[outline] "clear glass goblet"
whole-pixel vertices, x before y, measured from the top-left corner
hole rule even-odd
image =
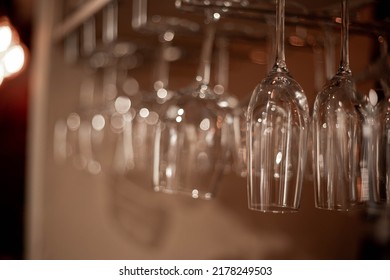
[[[155,190],[170,193],[176,193],[188,195],[197,198],[210,199],[216,194],[218,181],[222,175],[225,166],[226,148],[222,141],[223,128],[228,109],[222,107],[218,104],[220,100],[210,85],[211,60],[216,26],[211,22],[217,19],[211,15],[211,11],[208,11],[208,21],[201,55],[201,59],[195,84],[183,90],[179,90],[177,95],[165,104],[161,114],[161,120],[157,127],[154,150],[154,170],[153,177]]]
[[[301,87],[291,76],[286,68],[284,49],[284,18],[285,0],[278,0],[276,12],[276,54],[274,67],[255,89],[250,100],[247,113],[247,156],[248,178],[248,205],[251,210],[276,213],[295,212],[299,208],[302,184],[305,166],[309,118],[309,110],[306,97]]]
[[[378,40],[380,51],[380,56],[363,71],[354,77],[357,89],[364,97],[360,111],[363,117],[362,132],[362,143],[360,157],[360,167],[362,179],[361,199],[367,203],[369,207],[380,207],[384,205],[388,199],[388,191],[389,185],[386,177],[389,167],[386,158],[389,151],[388,144],[389,143],[388,124],[390,88],[390,59],[388,53],[387,41],[382,35],[378,35]]]
[[[121,133],[122,149],[124,153],[119,153],[116,162],[122,165],[121,173],[130,181],[135,185],[152,189],[153,187],[153,162],[154,156],[153,151],[155,134],[157,125],[160,121],[160,113],[162,106],[174,96],[175,91],[170,88],[169,83],[169,72],[171,62],[180,59],[180,51],[172,45],[177,34],[191,34],[198,31],[199,25],[191,21],[172,17],[153,16],[151,19],[137,27],[137,31],[157,35],[159,42],[159,47],[157,50],[157,57],[154,69],[156,70],[154,79],[152,83],[152,89],[140,89],[137,94],[131,97],[131,108],[129,112],[123,116],[123,129]]]
[[[359,163],[361,139],[361,132],[362,118],[358,109],[360,100],[357,95],[356,89],[349,66],[348,33],[349,16],[348,15],[348,0],[342,0],[342,21],[341,38],[342,44],[340,65],[337,73],[317,95],[314,106],[313,119],[313,161],[315,181],[315,203],[316,207],[321,209],[345,211],[350,210],[360,204],[362,195],[360,169]]]

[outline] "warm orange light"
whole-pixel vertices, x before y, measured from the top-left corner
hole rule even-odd
[[[12,42],[12,32],[13,34],[11,27],[7,25],[6,25],[1,26],[0,24],[0,53],[1,53],[7,50],[10,46]]]
[[[6,78],[13,76],[18,73],[22,70],[26,62],[27,53],[27,49],[20,43],[19,36],[16,30],[12,26],[7,18],[0,18],[0,86],[3,81]]]
[[[8,77],[17,73],[23,68],[25,61],[25,53],[24,48],[20,45],[13,45],[5,52],[2,58],[4,69],[5,74],[4,77]]]

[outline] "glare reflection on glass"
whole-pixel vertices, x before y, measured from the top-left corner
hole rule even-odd
[[[105,118],[100,114],[96,114],[98,115],[93,116],[92,121],[92,126],[94,130],[99,131],[103,130],[103,129],[105,126]]]
[[[200,130],[206,131],[210,129],[210,120],[207,118],[206,118],[202,120],[199,126],[202,129]]]
[[[283,156],[282,153],[283,152],[278,152],[277,156],[276,157],[276,161],[275,159],[276,164],[280,164],[281,161]]]
[[[194,189],[192,192],[192,197],[196,199],[197,198],[199,197],[199,193],[197,189]]]
[[[143,118],[145,118],[149,116],[149,110],[146,108],[142,108],[139,113],[139,115]]]
[[[165,41],[169,41],[168,42],[173,40],[174,38],[174,33],[170,31],[168,31],[164,33],[163,37]]]
[[[76,113],[72,113],[68,116],[67,120],[67,124],[69,129],[73,131],[76,131],[80,126],[80,116]]]
[[[117,112],[123,114],[127,113],[130,109],[131,105],[131,101],[129,98],[122,96],[120,96],[116,98],[115,103],[114,105]]]
[[[162,99],[165,99],[167,97],[168,93],[166,89],[162,88],[160,89],[158,89],[157,92],[157,96]]]

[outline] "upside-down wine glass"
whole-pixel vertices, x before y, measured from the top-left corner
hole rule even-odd
[[[218,15],[215,16],[207,9],[208,16],[205,36],[198,71],[194,85],[188,88],[180,90],[174,98],[166,103],[166,106],[161,115],[161,120],[158,125],[155,139],[154,160],[154,172],[153,177],[155,190],[170,193],[186,194],[196,198],[210,199],[215,195],[218,181],[223,173],[227,147],[222,146],[222,129],[226,115],[226,108],[221,108],[218,104],[218,98],[210,86],[211,58],[216,27],[212,22],[218,19]]]
[[[362,148],[360,164],[362,179],[362,200],[366,201],[369,207],[374,207],[382,206],[386,201],[389,201],[388,193],[389,189],[389,182],[386,173],[389,173],[389,163],[387,162],[389,150],[389,139],[390,135],[388,132],[389,126],[390,68],[390,59],[388,53],[388,48],[386,38],[381,35],[377,37],[380,48],[380,56],[362,72],[354,77],[356,83],[357,91],[365,96],[364,102],[362,102],[361,111],[364,117],[362,131]]]
[[[348,0],[342,0],[341,57],[339,68],[336,74],[318,94],[315,101],[313,115],[313,161],[315,181],[315,204],[317,208],[329,210],[347,211],[352,209],[361,202],[361,182],[359,160],[359,152],[361,137],[361,117],[358,110],[359,101],[356,92],[356,88],[352,78],[352,74],[349,65],[348,34],[349,15],[348,12]]]
[[[131,107],[129,112],[124,115],[123,128],[120,134],[122,143],[123,153],[117,153],[119,160],[114,161],[121,166],[121,172],[130,181],[135,185],[152,189],[153,168],[154,152],[153,154],[154,138],[157,124],[160,122],[160,112],[163,104],[170,100],[175,93],[171,88],[169,84],[169,79],[170,63],[181,58],[181,50],[173,45],[174,38],[178,35],[188,35],[198,32],[199,28],[198,24],[189,20],[180,18],[155,15],[149,18],[147,14],[147,1],[143,0],[133,0],[133,27],[136,31],[153,35],[158,37],[159,43],[156,62],[154,66],[155,71],[152,84],[152,89],[140,89],[136,95],[131,97]]]
[[[109,167],[106,154],[101,152],[110,150],[106,148],[107,142],[110,142],[107,123],[108,121],[109,112],[105,106],[107,102],[112,101],[116,95],[115,85],[117,77],[114,61],[115,53],[112,51],[117,47],[111,45],[117,38],[118,12],[118,5],[117,1],[112,1],[103,9],[102,43],[102,47],[96,48],[96,32],[95,19],[91,18],[87,20],[82,29],[82,52],[78,51],[78,46],[71,46],[72,53],[85,55],[87,60],[86,70],[88,78],[83,80],[80,90],[80,107],[76,110],[68,115],[65,126],[63,121],[56,122],[55,133],[55,155],[57,159],[63,160],[67,158],[72,160],[75,167],[79,169],[86,170],[90,173],[94,174],[98,174],[104,169]]]
[[[93,17],[86,20],[82,27],[82,36],[81,53],[79,49],[79,36],[78,32],[74,32],[67,37],[65,42],[64,57],[67,63],[72,63],[79,59],[82,53],[86,62],[84,68],[85,75],[81,83],[79,94],[79,108],[66,116],[56,121],[54,129],[54,135],[53,139],[54,157],[57,163],[69,160],[73,163],[75,167],[82,169],[86,168],[86,161],[81,154],[81,147],[84,145],[80,143],[79,129],[81,125],[79,111],[84,111],[95,102],[98,94],[96,92],[99,88],[96,82],[101,79],[96,76],[101,73],[100,66],[96,62],[100,59],[95,59],[100,56],[93,53],[96,47],[95,26],[95,20]]]
[[[306,147],[309,119],[309,109],[306,97],[300,85],[290,76],[285,63],[284,42],[284,20],[285,0],[278,0],[276,7],[276,53],[274,67],[255,89],[250,100],[247,113],[247,141],[248,191],[248,207],[252,210],[277,213],[294,212],[299,208],[303,176],[306,157]]]
[[[385,117],[381,135],[384,139],[385,147],[385,155],[386,185],[385,183],[386,189],[386,204],[388,208],[390,205],[390,57],[388,53],[388,37],[386,41],[386,38],[383,45],[384,46],[383,50],[385,51],[386,55],[384,56],[386,63],[382,68],[384,74],[381,78],[381,85],[384,91],[385,101],[384,100],[385,105],[382,109]]]
[[[130,114],[124,115],[124,126],[121,135],[123,143],[123,155],[118,155],[122,158],[123,166],[123,173],[129,181],[133,182],[135,185],[152,189],[153,159],[153,146],[154,136],[157,124],[160,120],[159,112],[161,105],[172,97],[173,91],[169,89],[169,68],[170,60],[169,53],[175,33],[169,29],[158,36],[160,43],[155,66],[156,70],[156,76],[153,85],[153,90],[141,90],[130,100],[132,101]]]
[[[104,138],[104,117],[97,109],[102,105],[104,97],[102,90],[105,83],[105,67],[107,67],[105,60],[106,54],[102,52],[95,52],[88,60],[85,72],[85,77],[82,82],[80,88],[80,96],[79,107],[68,115],[65,120],[61,119],[56,122],[54,134],[54,155],[57,161],[70,160],[77,169],[86,170],[93,174],[98,174],[101,170],[101,164],[95,156],[94,148],[101,145]]]

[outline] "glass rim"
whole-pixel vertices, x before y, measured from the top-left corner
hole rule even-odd
[[[249,203],[247,207],[251,210],[260,212],[265,213],[284,214],[291,213],[297,213],[299,210],[299,206],[297,207],[290,206],[284,205],[280,205],[269,203],[271,204],[257,203]]]
[[[181,195],[193,198],[193,199],[210,200],[214,198],[215,198],[215,190],[213,191],[202,190],[194,189],[189,189],[174,187],[176,188],[171,188],[164,186],[154,186],[154,191],[173,195]]]

